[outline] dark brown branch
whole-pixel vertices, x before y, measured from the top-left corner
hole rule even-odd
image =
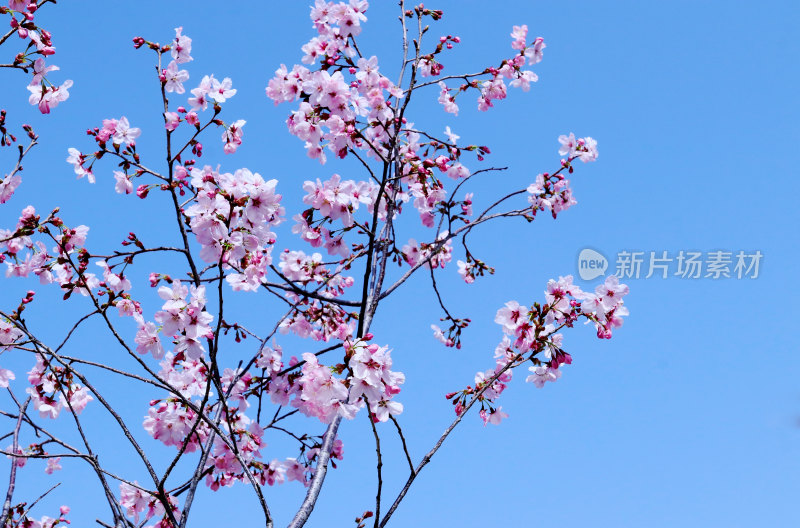
[[[462,419],[474,404],[481,399],[484,392],[495,383],[500,376],[515,365],[524,356],[519,352],[515,357],[510,360],[503,368],[498,370],[493,376],[486,381],[484,386],[474,394],[463,410],[444,432],[434,446],[423,458],[416,468],[411,474],[389,510],[379,524],[380,528],[384,527],[407,493],[411,485],[421,471],[430,461],[456,426],[460,423]]]
[[[372,414],[369,410],[369,403],[367,402],[367,412],[366,414],[370,422],[375,441],[377,460],[376,466],[377,476],[377,485],[376,496],[375,515],[374,528],[378,528],[378,525],[380,517],[380,511],[382,487],[383,483],[382,478],[382,470],[383,464],[381,451],[380,438],[376,428],[374,420],[372,418]]]
[[[16,475],[17,465],[16,454],[19,444],[19,434],[25,411],[31,400],[30,395],[20,408],[19,417],[17,421],[13,436],[12,453],[13,453],[10,474],[9,483],[6,496],[3,507],[2,514],[0,514],[0,526],[6,527],[9,517],[11,504],[16,482]]]
[[[405,437],[397,419],[392,415],[390,413],[389,417],[396,427],[402,443],[404,453],[409,466],[410,471],[412,475],[416,472],[415,471],[407,446]]]

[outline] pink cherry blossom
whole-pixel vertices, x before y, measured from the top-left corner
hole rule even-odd
[[[28,86],[28,89],[31,93],[29,100],[30,105],[37,105],[41,113],[47,114],[61,102],[65,101],[70,96],[68,91],[74,83],[70,80],[66,80],[60,87],[46,87],[43,83]]]
[[[116,181],[115,187],[115,191],[119,194],[131,194],[133,191],[133,185],[130,179],[127,175],[120,171],[114,171],[114,177]]]
[[[174,92],[178,94],[182,94],[185,93],[185,89],[182,83],[189,79],[189,74],[187,70],[178,70],[178,63],[174,60],[169,63],[163,74],[166,83],[164,88],[166,92]]]
[[[525,49],[524,53],[528,60],[528,64],[531,65],[541,62],[543,59],[543,50],[546,46],[542,37],[537,37],[534,41],[533,45]]]
[[[459,107],[455,102],[455,98],[449,94],[449,90],[444,82],[439,82],[440,92],[438,102],[443,105],[445,112],[453,114],[457,116],[458,115]]]
[[[520,26],[513,26],[513,30],[511,34],[513,41],[511,47],[516,50],[524,50],[526,47],[526,41],[528,29],[527,25]]]
[[[201,81],[199,86],[191,90],[193,97],[188,98],[188,102],[191,106],[193,111],[202,110],[206,109],[210,100],[212,100],[209,95],[210,91],[212,90],[213,82],[212,83],[213,76],[205,75]]]
[[[116,124],[113,140],[115,144],[123,145],[124,144],[134,144],[136,138],[138,138],[142,131],[138,128],[130,127],[127,117],[122,116]]]
[[[192,39],[182,34],[182,26],[174,29],[176,34],[170,53],[175,62],[179,63],[179,64],[188,62],[194,59],[190,56],[192,43]]]
[[[61,457],[53,457],[47,459],[47,465],[44,473],[51,474],[55,472],[62,469],[62,466],[60,465]],[[67,512],[62,512],[62,514],[66,514],[69,510],[67,508]]]
[[[211,76],[211,87],[208,93],[209,97],[218,103],[223,103],[228,99],[232,97],[236,94],[237,90],[232,88],[232,83],[231,79],[226,77],[221,82]]]
[[[38,85],[42,82],[45,76],[51,71],[56,71],[60,69],[58,66],[52,65],[45,65],[45,58],[39,58],[34,61],[33,68],[33,77],[30,84],[31,86]]]
[[[481,417],[484,423],[484,426],[488,424],[499,425],[503,419],[507,418],[509,415],[502,411],[502,406],[500,406],[495,409],[489,412],[481,411]]]
[[[246,121],[242,120],[238,120],[225,129],[222,135],[222,139],[224,144],[224,153],[229,154],[236,152],[237,148],[242,144],[242,127],[245,125]]]
[[[560,370],[545,366],[533,366],[528,369],[532,374],[526,378],[526,382],[531,382],[538,388],[542,388],[546,382],[555,382],[562,374]]]
[[[22,180],[19,175],[15,175],[11,176],[6,176],[4,179],[0,180],[0,204],[7,202],[11,197],[14,193],[18,186],[21,184]]]
[[[298,165],[301,208],[292,212],[291,232],[312,249],[277,238],[286,215],[278,183],[246,168],[200,163],[207,134],[220,126],[224,152],[231,155],[242,144],[244,119],[232,120],[223,105],[236,94],[231,78],[206,75],[194,86],[186,86],[192,43],[179,26],[166,46],[136,36],[134,46],[155,58],[163,97],[162,113],[167,150],[158,159],[135,144],[142,131],[122,116],[86,130],[94,144],[86,150],[70,149],[67,159],[77,176],[94,181],[93,164],[112,164],[116,193],[129,194],[151,198],[143,215],[162,202],[170,208],[169,232],[130,233],[122,243],[102,250],[87,244],[88,226],[68,227],[60,217],[27,206],[11,229],[0,229],[0,259],[9,277],[38,276],[42,284],[55,283],[65,299],[80,292],[87,316],[110,328],[122,346],[106,373],[122,372],[127,382],[148,381],[150,395],[136,401],[143,431],[167,449],[167,462],[177,455],[174,475],[151,490],[124,476],[114,517],[125,515],[138,525],[169,528],[171,513],[182,519],[174,493],[189,500],[198,476],[211,491],[244,484],[258,487],[317,482],[328,449],[333,460],[343,460],[343,441],[318,427],[365,414],[377,429],[404,412],[405,375],[392,362],[405,365],[410,356],[375,342],[369,328],[381,300],[416,274],[436,284],[467,282],[494,271],[466,245],[470,230],[497,218],[540,220],[540,211],[555,216],[576,204],[570,181],[574,160],[597,160],[597,142],[590,137],[562,136],[555,172],[538,174],[527,189],[513,188],[513,179],[503,178],[503,199],[466,192],[480,164],[490,153],[489,146],[464,142],[444,123],[434,133],[422,127],[430,118],[409,102],[424,90],[436,97],[447,114],[459,115],[458,96],[474,90],[480,112],[507,98],[509,89],[528,91],[539,76],[526,68],[541,61],[545,42],[539,37],[528,44],[528,26],[513,26],[512,53],[467,75],[454,72],[437,83],[457,37],[444,35],[432,42],[416,40],[401,75],[368,52],[367,42],[355,43],[366,20],[366,0],[315,1],[310,13],[314,35],[301,47],[301,64],[278,67],[264,91],[275,104],[288,103],[286,125],[310,158],[323,164],[350,157],[351,167],[367,169],[359,176],[308,172]],[[623,299],[629,289],[612,276],[588,294],[568,276],[547,282],[543,300],[509,301],[494,317],[503,332],[487,368],[477,371],[464,389],[446,394],[459,418],[473,406],[484,424],[499,425],[507,416],[499,402],[519,367],[528,368],[526,380],[538,387],[558,379],[574,359],[565,349],[565,333],[581,318],[594,325],[599,338],[608,338],[628,314]],[[22,350],[35,361],[24,388],[32,417],[58,418],[63,410],[78,415],[105,390],[80,380],[99,365],[60,357],[62,348],[40,347],[18,314],[40,298],[30,291],[0,324],[0,351]],[[30,100],[45,113],[68,96],[71,80],[56,89],[46,76],[57,69],[44,61],[54,50],[49,34],[31,22],[37,4],[18,4],[28,13],[11,16],[29,48],[20,60],[34,71]],[[434,338],[447,347],[460,348],[471,321],[436,288],[441,326],[430,324]],[[400,15],[427,25],[443,13],[420,4]],[[273,311],[254,297],[265,294],[284,307],[266,331],[256,327]],[[0,202],[7,201],[20,181],[14,176],[0,181]],[[252,293],[253,303],[228,303],[231,291]],[[147,275],[153,291],[137,293],[132,284]],[[0,367],[0,387],[7,389],[15,374]],[[43,445],[32,444],[17,454],[43,453]],[[60,469],[59,457],[49,458],[46,473]],[[41,520],[48,527],[69,522],[62,518]],[[447,269],[463,246],[455,271]],[[437,359],[428,373],[436,383]],[[114,306],[122,319],[107,319]]]
[[[16,379],[14,374],[11,370],[0,368],[0,388],[8,388],[10,380]]]

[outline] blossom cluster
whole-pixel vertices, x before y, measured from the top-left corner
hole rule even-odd
[[[62,525],[65,526],[71,523],[66,517],[70,512],[70,507],[63,505],[59,508],[59,516],[55,518],[44,515],[38,520],[29,516],[30,507],[24,502],[10,508],[8,512],[7,526],[11,526],[25,528],[55,528]]]
[[[429,269],[445,268],[446,264],[452,261],[452,239],[448,237],[449,231],[444,231],[438,235],[436,242],[430,243],[419,243],[414,239],[410,239],[408,243],[404,245],[401,251],[404,261],[411,266],[416,266],[419,262],[423,262],[423,266]]]
[[[20,175],[22,158],[19,158],[17,167],[8,174],[3,175],[0,179],[0,204],[6,203],[11,197],[22,182]],[[7,114],[4,109],[0,109],[0,147],[9,146],[13,145],[17,140],[16,136],[8,130],[8,126],[6,122]],[[29,148],[33,146],[38,138],[30,125],[25,124],[21,127],[31,141]],[[26,150],[21,150],[22,157],[24,157]]]
[[[392,361],[388,347],[380,347],[375,344],[366,345],[362,340],[350,345],[345,345],[350,358],[348,364],[353,373],[349,381],[350,388],[349,401],[354,403],[363,397],[368,403],[371,416],[375,422],[386,422],[390,415],[397,415],[403,412],[403,405],[393,400],[393,396],[400,392],[399,385],[405,382],[404,373],[391,371]]]
[[[104,293],[118,293],[130,287],[130,283],[123,276],[114,273],[106,262],[101,261],[97,263],[103,270],[103,277],[108,283],[100,280],[95,273],[87,272],[91,256],[84,247],[88,235],[89,227],[82,225],[72,228],[65,225],[62,220],[54,215],[55,211],[43,221],[32,206],[27,206],[22,212],[14,231],[0,229],[0,262],[6,263],[6,277],[27,277],[32,274],[37,276],[41,284],[58,283],[65,293],[64,298],[69,298],[74,291],[87,297],[94,288],[103,288]],[[44,233],[57,245],[52,247],[52,255],[41,240],[34,241],[31,236],[38,231]],[[57,235],[50,230],[51,226],[56,229]]]
[[[155,313],[154,318],[161,325],[157,328],[154,323],[146,322],[138,312],[132,314],[139,326],[135,340],[138,354],[150,353],[156,359],[161,359],[165,353],[158,335],[159,332],[174,339],[175,354],[182,354],[190,360],[196,360],[202,357],[205,351],[202,340],[213,338],[213,333],[209,325],[213,320],[213,316],[205,310],[206,299],[205,286],[183,285],[178,279],[169,286],[160,286],[157,293],[165,301],[161,310]],[[187,302],[187,295],[191,296]]]
[[[33,76],[27,88],[30,92],[29,103],[38,107],[41,113],[46,114],[69,97],[69,89],[73,84],[72,80],[67,80],[60,86],[56,86],[46,78],[49,72],[59,70],[58,66],[46,64],[46,58],[55,54],[56,50],[53,45],[51,33],[36,24],[36,13],[41,5],[32,0],[8,0],[8,7],[0,6],[0,15],[7,14],[10,18],[9,26],[15,30],[19,38],[27,42],[26,50],[15,56],[12,66],[26,71],[31,70]]]
[[[573,170],[571,162],[576,159],[586,162],[596,161],[598,153],[596,140],[590,137],[576,139],[572,132],[569,136],[561,135],[558,139],[561,145],[558,154],[567,158],[561,160],[562,168],[554,174],[545,173],[537,174],[535,182],[527,187],[528,201],[531,206],[531,213],[535,216],[538,211],[549,210],[554,219],[561,212],[576,204],[569,181],[561,172],[566,168],[571,174]]]
[[[568,135],[561,135],[558,139],[561,146],[558,153],[571,159],[579,158],[581,161],[586,162],[596,161],[598,157],[597,145],[597,141],[590,137],[580,138],[576,139],[573,132]]]
[[[473,218],[473,193],[457,194],[463,183],[488,169],[472,171],[462,159],[474,153],[480,162],[491,152],[487,146],[457,144],[460,138],[447,126],[441,139],[417,129],[404,113],[414,89],[439,87],[439,100],[447,113],[458,114],[457,95],[472,89],[479,91],[478,110],[484,111],[506,97],[508,86],[527,91],[538,76],[525,68],[542,61],[543,39],[527,40],[527,26],[514,26],[511,46],[518,54],[475,75],[444,77],[440,54],[461,42],[451,35],[441,37],[434,51],[409,61],[412,78],[406,91],[382,74],[376,57],[362,56],[356,44],[368,4],[363,0],[336,3],[316,0],[310,15],[317,35],[302,47],[302,65],[280,66],[265,92],[275,103],[296,103],[287,120],[288,131],[303,141],[308,156],[325,163],[328,155],[356,157],[371,176],[360,181],[336,175],[303,182],[305,210],[295,216],[292,232],[319,252],[285,249],[275,257],[276,229],[286,215],[276,182],[244,168],[229,172],[198,163],[204,149],[198,138],[211,124],[222,129],[223,153],[232,154],[242,145],[244,120],[221,121],[222,105],[237,93],[230,78],[205,75],[195,88],[188,87],[192,40],[176,27],[174,40],[165,46],[136,37],[133,45],[157,52],[169,172],[160,175],[142,164],[135,145],[142,132],[122,115],[87,131],[98,149],[87,153],[71,147],[67,161],[79,177],[95,183],[94,163],[106,156],[120,163],[113,173],[116,192],[146,198],[152,190],[171,193],[184,247],[148,249],[132,232],[122,246],[134,245],[140,250],[95,256],[85,248],[88,226],[68,227],[53,213],[44,220],[29,205],[13,230],[0,230],[0,262],[6,262],[6,276],[37,276],[42,283],[58,283],[67,298],[75,291],[90,297],[97,315],[113,308],[136,323],[134,346],[124,348],[168,391],[145,405],[142,426],[151,438],[179,453],[203,453],[198,471],[211,491],[249,481],[257,487],[295,481],[308,485],[323,454],[323,437],[297,433],[275,424],[292,415],[309,417],[328,425],[341,418],[353,419],[365,407],[373,423],[391,421],[405,409],[397,397],[406,375],[394,369],[390,348],[373,343],[368,328],[378,302],[419,268],[442,270],[454,259],[453,238],[460,236],[467,260],[457,260],[458,274],[467,284],[495,270],[469,252],[465,241],[471,227],[494,217],[519,216],[530,220],[539,211],[550,211],[554,217],[576,203],[563,172],[573,173],[572,162],[597,160],[597,143],[591,137],[560,136],[561,170],[540,174],[527,190],[528,206],[502,213],[489,211],[511,197],[527,194],[525,190],[513,192]],[[563,349],[562,329],[583,318],[595,325],[598,337],[609,338],[628,313],[621,298],[629,291],[612,276],[590,293],[582,291],[569,276],[548,282],[544,305],[522,306],[512,300],[495,315],[504,335],[494,354],[495,367],[475,374],[474,385],[448,395],[459,417],[478,400],[483,424],[498,424],[508,416],[496,403],[520,365],[531,365],[526,381],[540,387],[559,378],[573,357]],[[224,369],[219,355],[222,333],[235,328],[236,340],[254,334],[222,318],[223,279],[233,291],[270,291],[291,305],[267,339],[279,332],[330,344],[325,349],[284,359],[282,347],[264,340],[250,363]],[[78,415],[93,398],[77,373],[55,353],[38,355],[26,388],[35,409],[44,417],[55,418],[65,406]],[[176,251],[189,258],[189,282],[152,272],[149,280],[161,300],[159,310],[146,320],[141,304],[129,295],[133,285],[125,270],[139,252]],[[119,502],[125,514],[141,524],[162,517],[157,526],[171,526],[168,516],[179,513],[177,498],[123,480]],[[437,229],[432,242],[398,242],[402,209],[415,211],[422,226]],[[40,58],[33,63],[41,90],[37,104],[48,109],[67,96],[67,87],[48,88],[44,75],[55,69]],[[448,347],[461,348],[461,333],[472,321],[451,316],[437,290],[450,330],[431,325],[435,338]],[[300,444],[298,456],[274,458],[267,450],[267,431],[283,431]],[[0,352],[17,347],[26,335],[14,323],[18,313],[0,321]],[[368,261],[361,303],[342,298],[356,280],[346,274],[360,259]],[[403,276],[394,286],[383,285],[385,268],[390,259],[403,268]],[[206,285],[220,286],[219,315],[209,312]],[[262,421],[261,409],[266,397],[278,408],[271,422]],[[11,178],[0,189],[0,203],[20,182]],[[0,367],[0,387],[8,387],[15,373]],[[162,369],[155,375],[138,354],[152,356]],[[166,94],[186,95],[185,106],[171,107]],[[419,5],[414,12],[437,20],[442,14]],[[343,443],[335,438],[331,456],[342,460]],[[46,472],[60,470],[60,458],[50,458]],[[18,13],[35,5],[11,0]],[[56,244],[51,250],[34,236],[38,233]],[[446,81],[463,78],[466,83],[450,89]],[[15,464],[31,453],[17,449]],[[383,175],[371,168],[373,160],[383,165]],[[18,310],[34,298],[30,292]],[[207,265],[200,271],[195,255]],[[323,261],[323,247],[333,262]]]
[[[361,204],[366,204],[369,213],[373,213],[373,208],[378,192],[378,186],[368,181],[356,182],[352,180],[342,180],[337,173],[323,183],[318,178],[316,182],[306,181],[302,188],[307,192],[302,201],[312,207],[303,213],[294,217],[296,223],[292,230],[313,247],[324,246],[330,255],[338,255],[346,259],[350,254],[350,249],[343,241],[343,236],[337,236],[336,229],[332,231],[324,226],[329,224],[333,227],[333,221],[340,220],[345,232],[355,224],[354,214]],[[315,222],[314,216],[315,211],[322,217]]]
[[[125,482],[120,484],[120,505],[124,508],[127,515],[134,518],[137,523],[139,522],[140,514],[144,513],[145,521],[155,517],[163,516],[165,512],[164,504],[157,497],[138,486],[138,481],[133,481],[132,485]],[[176,498],[172,496],[168,496],[167,501],[172,508],[173,512],[178,513],[178,503]]]
[[[468,254],[466,261],[458,260],[457,263],[459,276],[460,275],[466,284],[470,284],[475,282],[476,278],[485,274],[494,274],[495,270],[494,268],[489,266],[483,261]]]
[[[379,218],[383,220],[390,205],[396,213],[402,203],[412,199],[424,225],[433,227],[437,205],[446,198],[446,191],[434,174],[433,167],[454,179],[465,178],[471,173],[459,160],[461,150],[454,145],[447,149],[447,155],[422,159],[419,152],[427,145],[435,151],[446,148],[442,141],[421,142],[419,134],[405,118],[396,123],[391,105],[407,94],[380,73],[377,58],[353,57],[336,24],[362,19],[368,3],[355,1],[350,4],[319,2],[312,12],[312,20],[321,34],[303,48],[307,53],[302,62],[308,64],[319,64],[320,70],[312,71],[304,66],[295,65],[290,72],[283,64],[267,87],[267,96],[277,103],[301,100],[298,109],[291,114],[287,121],[290,132],[303,140],[309,156],[326,162],[326,149],[343,158],[350,152],[364,151],[367,156],[384,162],[391,153],[392,145],[396,145],[401,164],[400,181],[388,183],[383,190],[386,197],[380,196],[379,186],[368,182],[341,181],[337,174],[326,182],[306,182],[307,203],[333,219],[342,219],[345,228],[351,226],[351,216],[360,203],[366,203],[371,213],[376,202],[380,201]],[[337,237],[327,237],[320,225],[313,225],[313,216],[306,214],[294,218],[299,223],[296,232],[316,247],[325,243],[330,253],[344,256],[347,250],[337,243]],[[351,40],[358,32],[348,30],[347,35]],[[458,138],[447,130],[449,139]]]
[[[56,365],[44,358],[42,354],[37,354],[37,360],[35,365],[28,373],[28,380],[31,386],[25,390],[31,396],[31,402],[42,418],[57,418],[63,408],[68,408],[73,414],[80,414],[93,398],[89,393],[88,389],[75,382],[73,372],[67,367]]]
[[[402,97],[402,91],[380,73],[377,58],[373,56],[369,59],[361,57],[355,62],[348,60],[349,65],[346,69],[342,66],[331,74],[327,69],[312,71],[303,66],[295,65],[290,73],[283,64],[268,85],[267,94],[276,104],[301,99],[298,109],[287,120],[289,131],[304,142],[308,156],[323,163],[327,161],[326,148],[338,157],[344,158],[350,149],[366,150],[369,156],[377,158],[387,155],[387,149],[380,143],[388,143],[394,115],[389,105],[389,99]],[[380,123],[381,126],[363,127],[368,123]],[[343,71],[350,76],[349,82]]]
[[[0,319],[0,351],[10,350],[14,342],[24,336],[23,332],[10,322]],[[7,386],[8,375],[3,375],[0,379],[0,383],[4,383],[3,388]],[[14,380],[13,373],[10,378]]]
[[[541,306],[537,303],[531,308],[521,305],[516,301],[510,301],[496,313],[495,322],[500,325],[505,335],[495,351],[496,368],[476,373],[475,386],[446,395],[448,399],[452,399],[456,413],[460,415],[464,410],[469,398],[474,395],[481,403],[481,417],[485,423],[498,423],[508,415],[492,405],[507,387],[507,383],[511,380],[514,368],[529,361],[533,364],[528,369],[531,374],[525,379],[540,389],[548,382],[554,382],[562,376],[561,365],[572,364],[572,356],[563,349],[563,335],[558,331],[564,327],[572,327],[577,320],[582,317],[595,324],[598,338],[610,338],[612,329],[622,326],[622,318],[629,313],[622,298],[629,292],[628,286],[619,283],[617,276],[611,275],[590,294],[574,284],[572,275],[549,281],[545,292],[546,305]],[[434,335],[441,341],[441,331],[434,330]]]
[[[233,268],[237,272],[228,275],[226,279],[235,290],[256,291],[264,281],[272,259],[271,252],[277,238],[270,228],[282,223],[284,210],[280,204],[282,196],[276,193],[277,179],[265,181],[259,174],[241,168],[233,173],[221,173],[207,166],[202,169],[193,167],[188,174],[191,178],[191,184],[197,193],[192,205],[185,209],[184,213],[189,219],[189,224],[201,248],[200,257],[206,262],[223,264],[225,268]],[[178,178],[184,175],[184,171],[178,169]]]
[[[44,446],[46,442],[41,443],[35,443],[31,444],[25,449],[18,445],[15,450],[13,444],[8,446],[5,450],[7,458],[12,459],[14,465],[20,468],[25,466],[30,457],[46,457],[46,466],[44,472],[49,475],[62,469],[61,462],[62,457],[58,456],[53,456],[45,451]]]
[[[262,460],[262,451],[265,447],[263,426],[244,413],[250,405],[247,399],[256,380],[250,375],[237,370],[225,369],[220,379],[225,399],[209,406],[204,411],[205,416],[213,416],[219,412],[225,413],[218,422],[225,436],[215,435],[206,464],[206,485],[213,490],[234,485],[236,481],[246,481],[248,472],[262,485],[272,485],[295,481],[306,484],[314,469],[312,465],[317,447],[305,451],[305,443],[300,458],[274,459],[268,463]],[[173,397],[153,401],[143,424],[145,430],[154,438],[167,445],[193,452],[201,448],[213,433],[209,424],[195,413],[187,399],[203,396],[207,390],[208,374],[205,364],[195,360],[184,359],[183,354],[174,355],[169,352],[161,363],[162,369],[160,376],[178,389],[184,399]],[[312,372],[318,365],[309,363],[305,373],[288,393],[297,395],[293,405],[310,416],[319,411],[322,400],[312,400],[320,397],[320,384],[333,385],[330,370],[324,368],[314,376]],[[280,351],[267,347],[256,364],[276,375],[282,366]],[[129,511],[129,515],[142,510],[140,505],[153,503],[145,494],[137,496],[138,506]],[[342,457],[342,443],[337,439],[335,456]],[[273,390],[286,378],[274,376]],[[347,397],[347,389],[343,389],[342,399]],[[158,511],[148,516],[158,515]],[[230,447],[235,444],[235,451]]]
[[[178,106],[174,111],[166,110],[163,115],[166,131],[171,135],[184,122],[194,127],[193,135],[175,157],[179,162],[181,154],[189,146],[193,155],[202,156],[203,145],[194,138],[202,129],[198,113],[206,110],[211,105],[215,111],[206,126],[211,124],[224,129],[221,135],[224,153],[234,153],[242,143],[244,120],[237,120],[228,125],[216,117],[221,110],[220,105],[235,95],[237,91],[228,76],[220,80],[211,75],[205,75],[196,88],[191,89],[187,102],[192,110],[187,110],[185,106]],[[131,194],[134,188],[132,180],[150,172],[142,167],[136,149],[135,141],[141,132],[139,128],[131,127],[125,116],[119,119],[105,119],[102,127],[87,130],[87,134],[94,138],[100,150],[90,154],[70,147],[67,162],[72,164],[79,179],[85,175],[91,184],[95,179],[92,169],[93,162],[107,154],[116,155],[122,159],[124,171],[114,171],[116,191],[121,194]],[[171,59],[170,63],[159,71],[159,79],[165,93],[186,94],[186,89],[183,84],[189,80],[189,72],[179,66],[194,60],[191,55],[192,39],[182,33],[182,28],[178,26],[175,30],[175,37],[170,45],[162,46],[139,37],[133,39],[135,48],[139,48],[145,45],[159,54],[159,64],[163,54],[169,51]],[[177,186],[183,195],[189,184],[188,173],[193,170],[194,160],[189,160],[176,168],[173,182],[170,175],[170,183]],[[144,199],[154,186],[143,184],[136,188],[136,195]],[[172,187],[162,185],[161,189],[166,190]],[[201,190],[205,185],[199,185],[196,190]]]
[[[530,90],[531,83],[538,81],[538,77],[533,71],[523,69],[527,65],[533,65],[541,62],[543,55],[543,50],[546,46],[542,38],[538,37],[531,42],[527,44],[527,25],[513,27],[511,35],[513,40],[511,47],[520,53],[503,61],[499,67],[488,67],[483,73],[488,74],[489,78],[482,81],[474,80],[461,85],[457,88],[450,88],[443,80],[437,83],[440,89],[438,101],[443,107],[445,112],[457,115],[459,111],[459,107],[455,100],[458,94],[472,88],[476,89],[480,92],[477,102],[479,111],[485,111],[494,106],[493,101],[505,99],[507,95],[507,85],[513,88],[519,88],[526,92]],[[425,57],[418,65],[423,76],[437,76],[442,68],[441,64],[436,64],[437,68],[431,68],[432,62],[431,57]],[[449,36],[442,38],[442,42],[448,42],[448,48],[452,47],[448,40],[460,41]],[[440,52],[442,48],[440,43],[435,53]]]
[[[256,365],[268,370],[267,389],[273,403],[280,405],[291,405],[307,416],[315,417],[324,423],[330,423],[338,414],[351,420],[367,403],[372,419],[377,422],[384,422],[392,415],[401,414],[403,405],[393,400],[406,378],[401,372],[392,371],[391,351],[386,347],[366,343],[372,336],[368,334],[363,340],[345,340],[344,347],[348,359],[346,364],[340,364],[335,367],[328,367],[320,363],[318,357],[311,353],[303,353],[300,373],[284,372],[280,348],[266,348]],[[345,369],[350,374],[344,379],[334,376],[335,371],[341,374]],[[301,365],[294,357],[289,366]]]

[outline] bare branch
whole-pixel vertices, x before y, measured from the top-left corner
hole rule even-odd
[[[10,474],[9,483],[6,496],[3,507],[2,514],[0,514],[0,526],[6,526],[9,518],[11,503],[16,483],[16,475],[17,465],[16,454],[19,444],[19,433],[25,411],[31,400],[30,395],[20,408],[19,416],[14,431],[12,449],[13,453]]]

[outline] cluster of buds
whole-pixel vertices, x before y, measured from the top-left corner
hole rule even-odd
[[[425,8],[424,4],[420,2],[420,4],[414,7],[413,10],[406,10],[404,14],[406,17],[411,18],[415,16],[420,17],[425,16],[429,16],[435,21],[440,20],[443,16],[443,10],[436,10]]]

